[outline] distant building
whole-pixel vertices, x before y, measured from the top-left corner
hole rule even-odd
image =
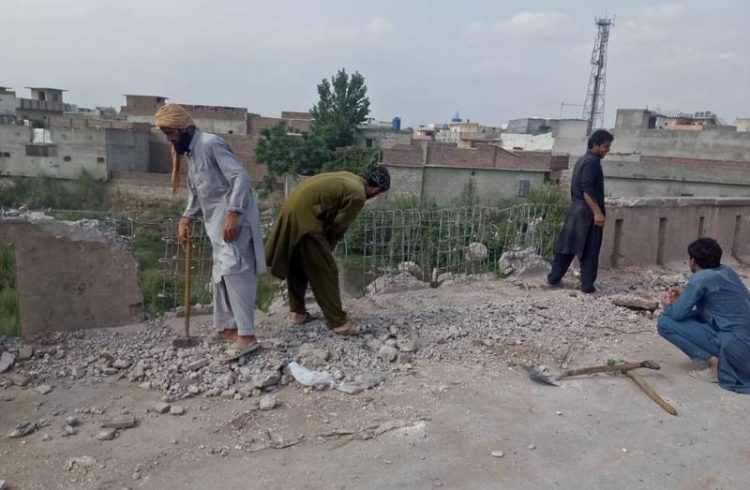
[[[16,120],[21,121],[28,120],[33,126],[40,127],[48,127],[50,118],[62,116],[65,110],[65,104],[63,98],[64,89],[40,87],[28,87],[31,93],[31,98],[19,98],[16,113]]]
[[[8,87],[4,87],[0,86],[0,124],[9,124],[15,121],[16,117],[16,111],[19,103],[15,92]]]
[[[442,205],[464,197],[469,191],[484,202],[495,202],[500,198],[526,197],[531,189],[547,183],[557,183],[561,171],[568,168],[568,155],[557,155],[550,152],[513,152],[505,150],[494,144],[480,144],[473,148],[460,148],[456,145],[424,142],[415,142],[410,145],[399,145],[383,150],[382,163],[388,167],[392,176],[392,186],[386,199],[402,197],[432,198]]]

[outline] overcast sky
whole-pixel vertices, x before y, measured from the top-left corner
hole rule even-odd
[[[125,93],[162,95],[183,103],[241,106],[265,115],[278,115],[281,110],[308,110],[316,100],[316,83],[343,67],[364,74],[368,86],[373,117],[388,120],[397,115],[408,125],[447,121],[458,110],[462,117],[495,126],[525,116],[559,117],[562,103],[583,104],[590,71],[590,56],[595,36],[594,17],[617,14],[610,41],[605,122],[612,124],[617,107],[647,107],[689,112],[711,109],[731,124],[736,117],[750,116],[750,28],[750,3],[745,0],[690,0],[669,2],[601,0],[452,0],[2,0],[0,11],[0,84],[14,87],[20,96],[29,96],[25,86],[53,86],[67,89],[66,100],[84,107],[123,105]],[[565,107],[563,117],[580,117],[580,107]]]

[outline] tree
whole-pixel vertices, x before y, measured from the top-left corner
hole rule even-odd
[[[329,150],[352,145],[355,141],[360,126],[368,117],[370,104],[363,76],[357,72],[349,76],[343,68],[329,80],[323,79],[318,86],[319,101],[311,110],[314,119],[312,130],[326,141],[326,145]]]
[[[284,122],[261,131],[261,138],[256,149],[256,158],[258,162],[267,165],[268,173],[261,185],[261,190],[267,192],[271,190],[277,177],[287,174],[314,175],[321,172],[344,170],[360,173],[377,161],[377,151],[351,147],[354,143],[360,126],[366,119],[369,113],[369,102],[363,76],[356,72],[350,76],[342,69],[329,80],[324,78],[318,86],[319,101],[311,110],[314,119],[309,133],[293,133]]]

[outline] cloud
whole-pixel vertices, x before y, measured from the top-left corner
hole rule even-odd
[[[388,20],[381,17],[374,17],[365,27],[365,31],[374,34],[378,35],[385,34],[395,31],[395,25],[388,21]]]
[[[550,39],[570,32],[572,25],[572,18],[567,14],[551,11],[522,11],[507,19],[498,20],[494,22],[476,21],[467,25],[464,32],[475,39],[497,34],[510,38],[527,40],[534,39]]]

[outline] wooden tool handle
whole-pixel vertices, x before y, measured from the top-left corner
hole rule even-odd
[[[191,292],[191,270],[190,272],[191,264],[191,252],[192,246],[191,239],[189,238],[184,248],[185,252],[184,279],[184,302],[185,306],[184,325],[184,333],[186,339],[190,337],[189,329],[191,308],[190,302]]]
[[[557,379],[582,375],[616,371],[627,372],[634,369],[645,368],[659,370],[660,366],[655,361],[645,361],[634,363],[627,363],[608,365],[590,367],[568,370],[559,375]]]
[[[645,393],[668,413],[674,416],[678,415],[676,409],[673,407],[656,393],[654,389],[638,374],[632,371],[627,371],[625,374],[637,384]]]

